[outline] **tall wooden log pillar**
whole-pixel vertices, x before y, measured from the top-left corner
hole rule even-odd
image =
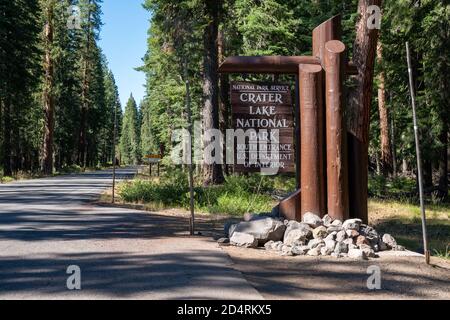
[[[321,66],[317,65],[307,65],[301,64],[299,68],[300,104],[301,119],[300,123],[301,131],[301,144],[300,148],[301,166],[301,215],[310,212],[320,216],[324,215],[326,211],[325,191],[324,138],[324,120],[322,80],[323,82],[323,70]]]
[[[344,60],[345,46],[341,41],[333,40],[326,43],[324,53],[324,65],[326,77],[325,81],[326,119],[326,143],[327,183],[327,210],[329,215],[333,218],[343,221],[349,218],[348,177],[347,154],[347,133],[344,116],[344,109],[342,92],[344,73]]]

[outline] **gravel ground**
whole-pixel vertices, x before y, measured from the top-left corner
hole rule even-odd
[[[450,263],[442,259],[432,258],[432,266],[427,266],[424,262],[424,258],[415,254],[404,256],[387,252],[369,261],[355,261],[348,259],[335,259],[331,257],[311,257],[307,256],[289,257],[283,257],[273,252],[268,252],[262,249],[244,249],[229,246],[223,248],[235,263],[234,267],[244,274],[245,278],[267,299],[307,299],[311,300],[324,299],[352,300],[359,299],[440,299],[450,300]],[[378,266],[381,271],[381,290],[368,290],[367,281],[370,275],[366,273],[369,266]]]

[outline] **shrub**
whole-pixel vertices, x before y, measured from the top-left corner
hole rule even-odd
[[[15,180],[13,177],[5,176],[3,177],[1,177],[0,180],[1,183],[7,183],[11,182]]]
[[[269,178],[255,175],[248,176],[231,176],[226,178],[226,182],[222,185],[206,187],[195,187],[194,192],[196,209],[210,213],[241,214],[249,212],[266,212],[271,210],[273,206],[273,202],[270,196],[261,193],[271,191],[275,184]],[[125,202],[134,202],[150,204],[150,206],[180,207],[189,208],[190,200],[190,195],[187,175],[184,171],[174,169],[165,174],[159,181],[151,180],[135,180],[128,182],[122,184],[119,189],[119,194]]]
[[[415,180],[410,178],[404,177],[387,178],[381,175],[370,175],[368,183],[369,196],[377,198],[395,198],[400,199],[405,198],[405,195],[408,195],[414,192],[416,185]]]
[[[259,213],[264,212],[270,212],[273,206],[272,202],[270,197],[263,195],[253,195],[248,193],[238,194],[232,194],[226,193],[221,195],[217,199],[217,203],[208,209],[209,213],[224,213],[233,215],[237,215],[246,213],[251,212]]]
[[[76,165],[68,165],[70,166],[65,166],[60,169],[59,172],[63,174],[81,173],[83,170],[80,166]]]

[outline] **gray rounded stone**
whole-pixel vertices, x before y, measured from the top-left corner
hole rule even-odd
[[[336,238],[337,232],[334,232],[330,233],[327,237],[326,236],[324,240],[326,241],[329,240],[335,240]]]
[[[332,224],[333,220],[328,214],[326,215],[322,218],[323,225],[327,227],[328,227]]]
[[[350,249],[348,252],[348,257],[352,259],[359,260],[367,260],[367,257],[363,251],[359,249]]]
[[[272,250],[275,243],[274,241],[268,241],[264,246],[266,250]]]
[[[326,247],[322,247],[321,250],[321,255],[324,256],[328,256],[332,254],[334,252],[333,249],[329,248],[325,246]]]
[[[344,222],[342,226],[345,230],[355,230],[359,231],[360,227],[362,223],[362,220],[360,219],[349,219]]]
[[[313,239],[309,241],[308,246],[311,249],[313,249],[319,246],[320,245],[324,245],[324,241],[321,239]]]
[[[307,255],[312,256],[319,256],[321,254],[321,250],[323,247],[323,245],[316,247],[308,251]]]
[[[325,226],[321,226],[316,228],[313,230],[313,237],[316,239],[323,239],[328,236],[327,228]]]
[[[334,251],[334,250],[336,246],[336,241],[332,240],[325,240],[325,246],[333,251]]]
[[[287,225],[285,226],[287,226],[286,230],[284,234],[284,240],[285,242],[287,238],[291,231],[292,232],[294,230],[302,230],[302,233],[304,233],[305,237],[308,238],[312,237],[312,228],[307,224],[295,221],[289,221]]]
[[[342,231],[339,231],[336,235],[336,241],[338,242],[342,242],[347,238],[346,233],[343,229]]]
[[[309,247],[307,246],[294,246],[292,249],[292,253],[295,255],[306,255],[309,250]]]
[[[244,233],[238,232],[234,232],[232,237],[230,239],[230,243],[235,246],[249,248],[257,248],[258,246],[258,240],[252,235]]]
[[[300,243],[303,244],[307,242],[307,240],[311,233],[309,229],[299,228],[301,229],[296,229],[292,230],[286,235],[284,239],[284,243],[287,245],[292,245]]]
[[[336,219],[336,220],[333,221],[331,225],[331,226],[338,227],[342,227],[343,223],[341,220]]]
[[[316,228],[322,225],[323,223],[322,219],[317,215],[313,213],[309,212],[302,217],[302,222],[306,223],[307,224],[313,228]]]
[[[391,249],[397,246],[397,243],[395,239],[389,234],[384,234],[382,237],[382,242],[390,249]]]
[[[336,245],[334,252],[337,254],[347,253],[348,251],[348,245],[346,243],[342,242],[337,242]]]

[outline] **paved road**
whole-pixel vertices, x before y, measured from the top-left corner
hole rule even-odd
[[[241,273],[233,269],[231,259],[209,238],[191,238],[186,235],[187,224],[179,218],[156,215],[134,210],[96,206],[92,201],[111,184],[111,171],[84,174],[18,182],[0,186],[0,299],[207,299],[262,299],[261,295],[244,279]],[[82,291],[69,291],[66,285],[67,278],[66,269],[72,265],[80,266]],[[125,178],[135,172],[131,168],[118,170],[119,178]]]

